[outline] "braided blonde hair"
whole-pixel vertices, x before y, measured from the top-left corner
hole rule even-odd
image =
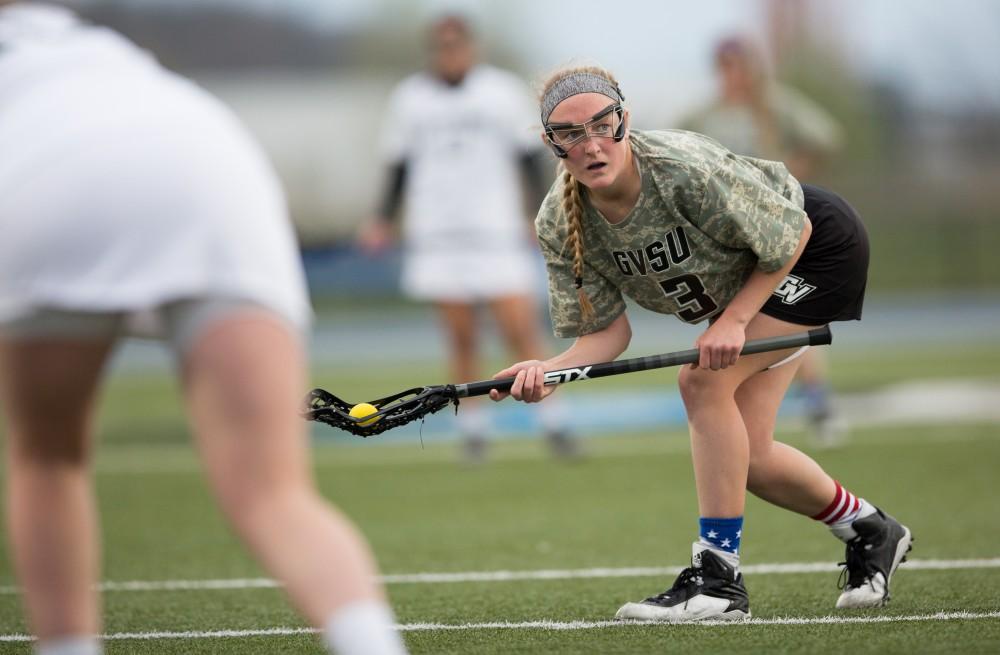
[[[583,231],[582,222],[584,209],[580,191],[580,184],[565,167],[561,166],[563,186],[562,204],[563,212],[567,220],[567,238],[564,248],[573,247],[573,269],[579,304],[583,318],[591,318],[594,313],[593,307],[583,287],[584,259]]]
[[[585,319],[594,316],[594,309],[583,287],[584,263],[583,222],[584,208],[580,184],[561,163],[560,170],[563,185],[562,208],[567,221],[567,238],[564,248],[571,247],[573,251],[573,269],[581,313]],[[618,82],[609,71],[597,66],[578,66],[563,68],[549,76],[541,88],[540,97],[544,97],[551,87],[567,76],[580,73],[589,73],[605,78],[617,87]]]

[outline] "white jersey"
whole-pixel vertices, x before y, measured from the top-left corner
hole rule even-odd
[[[301,326],[311,316],[301,267],[281,188],[266,158],[229,110],[191,83],[159,67],[153,58],[113,31],[80,23],[72,13],[50,5],[17,4],[0,11],[0,322],[44,307],[99,312],[137,312],[183,298],[219,297],[251,300],[272,308]]]
[[[411,253],[450,251],[479,252],[525,250],[529,224],[525,215],[519,158],[541,147],[538,113],[527,85],[514,75],[484,64],[473,68],[460,84],[452,86],[428,73],[415,74],[402,82],[392,96],[382,142],[382,153],[389,165],[406,161],[406,214],[403,226],[404,244]]]

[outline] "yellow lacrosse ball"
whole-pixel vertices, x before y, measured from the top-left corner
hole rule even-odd
[[[353,406],[348,414],[354,418],[362,418],[375,413],[379,410],[371,404],[367,403],[360,403]],[[358,424],[363,427],[371,425],[378,421],[382,417],[378,416],[369,420],[359,422]]]

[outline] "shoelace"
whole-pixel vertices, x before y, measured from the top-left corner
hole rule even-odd
[[[845,587],[858,588],[867,583],[874,589],[873,578],[877,570],[863,555],[867,544],[859,537],[847,543],[846,561],[837,563],[842,567],[837,584],[839,590],[845,589]]]
[[[693,567],[689,567],[682,570],[672,587],[661,593],[648,598],[643,602],[660,602],[676,594],[677,590],[695,586],[700,586],[703,584],[702,575],[702,571]]]

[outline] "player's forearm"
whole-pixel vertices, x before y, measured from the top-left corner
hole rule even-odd
[[[544,368],[549,371],[586,364],[612,361],[622,354],[628,346],[632,335],[631,328],[626,315],[623,313],[606,328],[600,331],[577,338],[571,347],[562,353],[551,358],[544,363]]]
[[[384,189],[377,213],[378,220],[384,223],[394,222],[401,204],[407,175],[407,166],[404,160],[391,166],[388,172]]]
[[[766,272],[758,268],[754,270],[744,285],[727,306],[720,318],[732,321],[744,326],[757,314],[773,292],[795,265],[802,253],[811,233],[811,224],[807,221],[805,225],[797,248],[794,254],[782,268],[773,272]]]
[[[537,150],[522,154],[519,161],[526,187],[528,203],[536,212],[541,205],[548,191],[547,177],[545,171],[545,165],[547,160],[543,151]]]

